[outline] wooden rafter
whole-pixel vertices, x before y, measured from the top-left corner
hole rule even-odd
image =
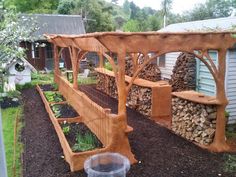
[[[225,140],[225,134],[224,130],[225,126],[225,117],[224,113],[226,105],[228,103],[225,92],[225,68],[226,64],[225,57],[227,49],[233,46],[236,42],[235,36],[236,32],[195,32],[173,33],[148,32],[138,33],[126,33],[106,32],[104,33],[94,33],[82,35],[46,35],[49,41],[60,47],[68,47],[72,56],[71,61],[76,60],[75,55],[75,50],[96,52],[106,57],[111,64],[116,76],[119,102],[118,109],[118,115],[122,117],[126,123],[126,107],[125,105],[128,92],[139,73],[147,64],[160,55],[171,52],[188,52],[193,54],[201,60],[207,67],[215,79],[217,90],[216,98],[220,104],[217,107],[217,118],[216,133],[214,141],[212,144],[212,150],[217,151],[223,151],[228,149]],[[143,54],[146,58],[144,63],[139,66],[134,73],[132,80],[127,87],[125,83],[125,60],[126,56],[132,54],[130,53]],[[212,59],[207,52],[209,50],[218,50],[219,62],[218,69],[215,65]],[[118,65],[116,65],[112,57],[106,53],[109,52],[118,54]],[[148,58],[147,53],[156,53],[155,57]],[[201,51],[201,54],[195,54],[195,50]],[[75,63],[73,70],[78,67]]]

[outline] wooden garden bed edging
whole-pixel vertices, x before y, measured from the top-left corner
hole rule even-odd
[[[132,153],[127,152],[127,147],[121,148],[126,144],[116,145],[120,142],[113,142],[111,141],[111,137],[116,136],[118,135],[113,135],[112,130],[112,129],[117,127],[113,124],[117,124],[116,115],[114,115],[110,114],[109,116],[104,119],[107,120],[102,122],[101,120],[105,120],[101,118],[96,119],[89,124],[88,120],[86,123],[86,118],[81,116],[74,118],[56,118],[54,115],[53,111],[51,109],[50,104],[46,99],[46,98],[43,93],[43,92],[39,86],[37,86],[37,89],[45,105],[45,107],[53,124],[57,134],[62,147],[65,158],[65,160],[69,163],[71,171],[75,171],[83,169],[83,165],[85,160],[90,156],[100,153],[105,152],[115,151],[130,157],[130,161],[133,163],[136,162]],[[71,149],[61,128],[60,123],[65,121],[68,122],[82,122],[86,124],[90,129],[94,133],[98,136],[99,140],[103,143],[104,147],[104,148],[83,152],[74,153]],[[68,82],[63,78],[58,76],[58,80],[60,80],[60,83],[58,83],[59,87],[59,92],[61,87],[62,94],[66,99],[67,100],[68,96],[64,95],[66,91],[72,91],[73,93],[73,90],[69,90],[65,89],[62,88],[63,83]],[[97,132],[100,130],[96,130],[96,125],[103,125],[108,127],[104,128],[105,132]],[[127,126],[124,131],[123,136],[127,136],[127,132],[128,134],[131,130],[132,132],[132,127]],[[92,103],[94,106],[100,109],[103,109],[95,103]],[[74,100],[67,101],[72,105],[72,108],[73,106]],[[104,113],[107,113],[107,110],[104,110]],[[108,130],[107,136],[105,135],[107,130]],[[65,84],[69,87],[69,83]],[[90,125],[95,122],[95,124],[91,126]],[[85,95],[86,94],[80,93],[81,95]],[[127,144],[128,140],[127,142],[123,142]],[[79,115],[81,115],[80,113],[79,111]],[[90,102],[92,102],[91,99]],[[64,93],[63,90],[65,91]]]

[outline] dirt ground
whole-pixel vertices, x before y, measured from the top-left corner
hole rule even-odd
[[[162,127],[150,120],[146,117],[131,109],[127,109],[128,115],[128,124],[134,128],[134,132],[130,133],[129,138],[132,150],[136,157],[139,163],[132,165],[127,177],[215,177],[220,176],[227,177],[236,176],[233,174],[225,174],[223,171],[223,154],[214,154],[201,149],[193,144],[172,133],[167,129]],[[23,177],[80,177],[87,176],[83,170],[79,172],[73,173],[70,172],[69,167],[62,157],[63,153],[57,136],[39,95],[35,89],[28,89],[23,91],[24,109],[24,116],[25,126],[22,132],[22,140],[24,144],[24,152],[22,157],[23,163]],[[117,101],[114,99],[109,97],[92,87],[82,87],[81,90],[85,91],[91,98],[103,107],[110,107],[113,112],[117,112]]]

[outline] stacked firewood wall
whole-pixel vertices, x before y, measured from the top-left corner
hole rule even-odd
[[[157,64],[152,63],[148,63],[143,69],[138,76],[140,78],[151,81],[155,82],[161,80],[161,72]],[[126,58],[126,66],[125,71],[126,75],[127,75],[131,77],[133,76],[134,69],[133,62],[131,58]],[[141,57],[138,59],[138,63],[139,65],[143,63],[144,59],[145,58]]]
[[[196,103],[186,100],[180,98],[174,97],[172,100],[172,129],[175,133],[180,135],[191,141],[199,143],[203,145],[208,145],[212,143],[215,134],[216,124],[216,106],[214,105],[206,105],[198,103]]]
[[[187,53],[181,53],[178,57],[175,65],[173,70],[173,74],[171,76],[170,83],[172,86],[172,90],[175,91],[176,91],[195,90],[196,86],[196,60],[193,54]]]
[[[142,87],[135,85],[134,84],[131,88],[129,93],[127,97],[127,106],[134,109],[143,114],[149,116],[151,116],[151,104],[152,92],[151,88]],[[97,89],[98,89],[104,92],[110,96],[114,98],[116,98],[118,97],[117,93],[117,89],[114,77],[103,74],[102,73],[98,73],[97,76]]]

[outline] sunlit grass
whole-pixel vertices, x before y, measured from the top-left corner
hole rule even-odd
[[[23,125],[20,118],[22,113],[22,109],[21,107],[18,107],[14,108],[9,108],[2,110],[2,114],[3,130],[4,143],[5,147],[6,155],[7,166],[8,176],[11,177],[12,177],[13,173],[13,168],[12,170],[13,162],[13,154],[14,148],[13,150],[14,140],[14,128],[15,120],[18,112],[19,117],[18,128],[18,132],[17,136],[18,140],[16,146],[16,177],[20,177],[21,175],[22,168],[21,166],[21,162],[20,158],[23,147],[23,145],[20,141],[19,139],[20,137],[20,132]]]

